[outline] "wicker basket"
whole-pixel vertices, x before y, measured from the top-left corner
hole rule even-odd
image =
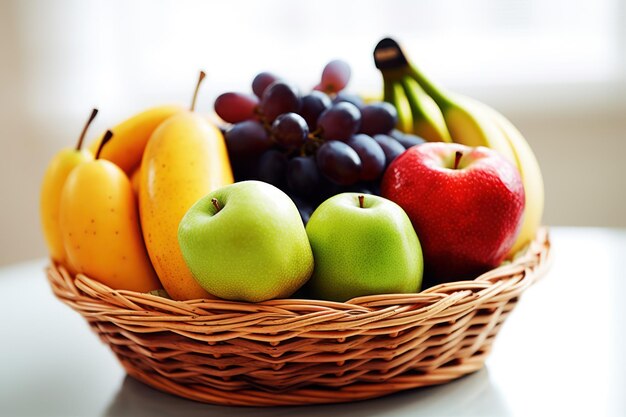
[[[257,304],[216,300],[173,301],[162,297],[128,291],[115,291],[83,275],[72,277],[62,268],[50,266],[46,274],[56,296],[83,316],[98,335],[115,353],[128,374],[157,389],[198,401],[226,405],[269,406],[346,402],[382,396],[402,390],[444,383],[481,369],[499,328],[515,306],[521,293],[546,270],[550,246],[547,231],[543,228],[528,249],[513,261],[488,272],[474,280],[442,284],[417,294],[380,295],[357,298],[345,303],[292,299],[273,300]]]

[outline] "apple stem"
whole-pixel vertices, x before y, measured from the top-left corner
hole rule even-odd
[[[221,209],[221,207],[218,200],[216,198],[212,198],[211,201],[216,210],[216,213],[220,211]]]
[[[454,168],[454,169],[458,169],[459,164],[461,159],[463,155],[464,154],[460,151],[456,151],[455,155]]]
[[[360,208],[364,208],[364,195],[360,195],[358,196],[359,204]]]
[[[76,151],[80,151],[82,147],[84,139],[85,136],[89,126],[95,118],[98,112],[97,108],[92,109],[92,110],[91,114],[83,128],[83,129],[79,137],[79,139],[75,149]]]
[[[111,130],[107,130],[102,139],[97,151],[95,155],[95,159],[99,159],[100,155],[101,152],[103,148],[110,140],[113,136],[113,132]]]
[[[200,71],[199,77],[195,88],[194,92],[190,109],[192,111],[196,110],[195,109],[196,102],[200,86],[206,75],[205,71]]]

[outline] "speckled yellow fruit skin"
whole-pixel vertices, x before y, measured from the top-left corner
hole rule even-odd
[[[139,198],[140,180],[141,180],[140,175],[140,167],[138,167],[138,168],[134,170],[130,177],[131,186],[133,191],[134,192],[137,199]]]
[[[63,188],[69,174],[73,171],[75,167],[83,163],[93,160],[93,155],[88,150],[82,150],[78,151],[73,148],[68,148],[62,150],[53,157],[48,166],[45,172],[41,188],[40,197],[40,215],[44,237],[51,257],[54,261],[62,265],[71,270],[72,269],[68,263],[67,256],[64,246],[59,221],[59,214],[61,195]]]
[[[60,205],[60,226],[64,244],[70,263],[76,270],[113,288],[144,292],[152,291],[161,287],[147,254],[139,226],[136,200],[129,179],[121,169],[111,162],[104,160],[95,160],[78,165],[69,175],[62,191]]]
[[[233,182],[233,176],[224,139],[220,131],[203,116],[190,112],[185,112],[173,116],[158,127],[151,138],[145,150],[141,167],[139,193],[141,221],[145,241],[151,259],[158,276],[169,295],[175,300],[185,300],[211,297],[196,281],[184,260],[179,246],[177,234],[180,221],[191,206],[199,199],[210,192]]]
[[[139,166],[142,160],[143,153],[149,139],[154,131],[159,125],[170,117],[185,110],[181,106],[173,105],[165,105],[148,109],[122,122],[111,129],[114,134],[115,139],[106,145],[102,150],[99,158],[109,160],[117,165],[130,177],[135,169]],[[93,154],[95,154],[104,135],[103,134],[90,144],[89,148]]]

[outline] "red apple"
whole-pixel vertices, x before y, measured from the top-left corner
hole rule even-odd
[[[485,147],[473,148],[458,144],[432,142],[410,148],[394,161],[385,172],[381,187],[382,195],[400,205],[409,216],[422,245],[426,278],[429,284],[472,278],[501,264],[512,245],[521,226],[525,200],[523,185],[518,169],[498,152]]]

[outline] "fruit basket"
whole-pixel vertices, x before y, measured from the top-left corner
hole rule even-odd
[[[193,400],[222,405],[267,406],[336,403],[368,399],[418,387],[441,384],[478,370],[482,367],[500,328],[517,303],[521,294],[543,274],[549,263],[550,243],[547,229],[540,229],[533,242],[513,260],[470,281],[460,281],[441,284],[416,294],[394,294],[360,297],[344,303],[299,299],[282,299],[256,303],[210,300],[175,301],[155,295],[112,289],[83,275],[70,276],[64,268],[53,265],[46,270],[53,291],[58,298],[85,318],[93,330],[113,351],[128,374],[157,389]]]

